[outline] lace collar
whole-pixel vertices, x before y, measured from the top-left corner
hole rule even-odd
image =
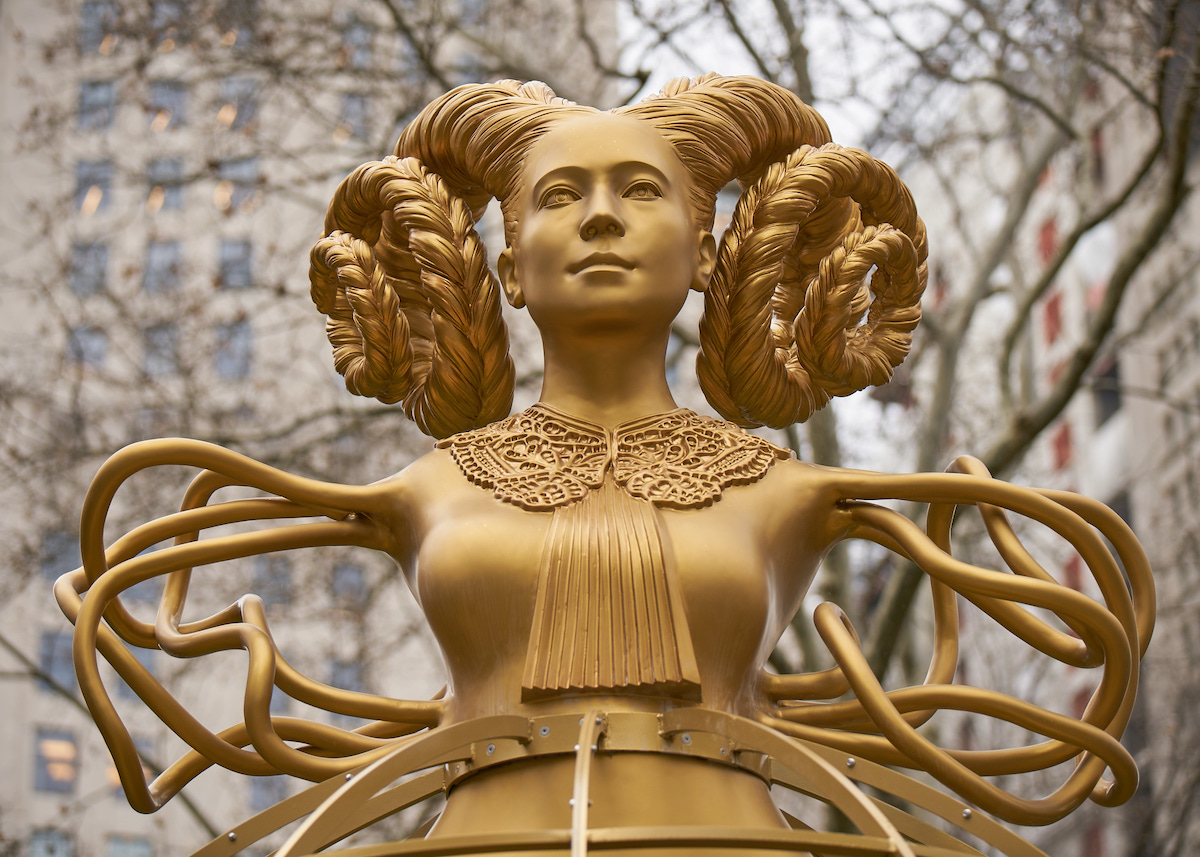
[[[479,486],[492,489],[498,499],[531,511],[546,511],[573,504],[601,486],[608,476],[630,496],[664,508],[689,509],[712,505],[728,486],[751,484],[762,478],[775,461],[789,458],[791,453],[733,424],[680,409],[623,423],[611,430],[538,403],[524,411],[484,427],[455,435],[438,442],[438,447],[447,449],[466,477]]]

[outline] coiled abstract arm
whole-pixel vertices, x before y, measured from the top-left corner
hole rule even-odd
[[[182,622],[193,567],[277,551],[329,545],[385,546],[385,538],[370,516],[381,495],[377,487],[330,484],[293,476],[216,446],[193,440],[169,439],[135,443],[112,456],[95,476],[84,503],[81,527],[82,567],[61,577],[54,588],[61,609],[76,626],[73,648],[76,673],[86,702],[111,751],[128,800],[139,812],[153,812],[212,763],[246,775],[289,774],[316,782],[371,761],[395,748],[395,738],[438,724],[442,705],[439,701],[412,702],[337,689],[305,677],[283,658],[271,637],[262,600],[252,594],[201,620]],[[222,651],[245,651],[248,657],[242,722],[215,734],[190,714],[131,653],[129,646],[162,650],[176,657],[191,658]],[[187,492],[180,511],[141,526],[105,548],[101,535],[117,489],[136,472],[167,464],[202,468]],[[164,723],[193,748],[148,784],[132,739],[101,680],[97,654],[101,655]],[[270,701],[275,687],[297,700],[325,711],[374,720],[352,731],[304,719],[270,715]],[[119,598],[131,586],[154,577],[167,577],[153,625],[136,619]],[[200,532],[221,525],[317,517],[329,520],[288,524],[200,540]],[[208,504],[215,491],[232,485],[253,488],[276,496]],[[140,552],[169,538],[175,544],[141,557]]]
[[[935,637],[929,672],[923,685],[885,692],[872,673],[845,616],[832,603],[819,606],[814,623],[838,666],[819,674],[762,677],[770,711],[761,719],[779,730],[883,764],[924,770],[968,801],[1014,824],[1047,824],[1063,817],[1088,798],[1113,806],[1129,799],[1137,784],[1137,766],[1118,741],[1130,719],[1140,666],[1154,623],[1154,587],[1146,556],[1127,525],[1104,504],[1067,492],[1024,489],[991,479],[980,461],[963,456],[951,466],[955,473],[900,476],[845,472],[837,477],[842,504],[855,524],[851,536],[873,541],[912,561],[929,575],[933,594]],[[1102,676],[1081,718],[1075,719],[999,692],[952,684],[958,661],[957,592],[1032,648],[1060,662],[1079,668],[1099,668]],[[1029,746],[985,751],[940,749],[916,729],[939,709],[953,709],[1006,721],[1049,739]],[[1021,545],[1005,514],[1014,512],[1056,531],[1076,550],[1095,578],[1103,604],[1055,581]],[[992,542],[1009,571],[989,570],[960,561],[949,555],[953,511],[958,504],[978,507]],[[983,778],[1040,771],[1073,759],[1076,767],[1053,793],[1040,799],[1022,799]],[[888,498],[929,503],[926,533],[899,513],[864,501]],[[1052,613],[1071,633],[1058,629],[1026,607]],[[1126,573],[1117,564],[1100,535],[1111,543]],[[829,702],[846,692],[854,691],[851,701]],[[1108,767],[1114,780],[1102,779]]]

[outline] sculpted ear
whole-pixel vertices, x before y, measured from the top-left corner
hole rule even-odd
[[[706,231],[701,233],[698,251],[698,263],[696,272],[691,285],[691,289],[700,292],[706,291],[715,267],[717,253],[715,239],[712,233]]]
[[[524,296],[516,277],[512,248],[507,246],[499,255],[497,262],[497,271],[501,285],[508,301],[512,307],[519,309],[525,306]]]

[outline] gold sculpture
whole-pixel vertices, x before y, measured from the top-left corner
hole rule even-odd
[[[395,476],[368,486],[333,485],[288,475],[213,445],[187,440],[150,440],[119,451],[99,471],[83,504],[82,567],[59,580],[55,597],[76,626],[74,656],[81,687],[136,810],[150,813],[212,763],[247,775],[290,774],[317,783],[196,852],[230,855],[290,821],[309,815],[278,855],[307,855],[432,794],[447,791],[445,811],[411,841],[348,849],[354,855],[620,851],[627,853],[979,854],[929,821],[865,795],[854,781],[897,795],[1011,855],[1041,853],[988,816],[1023,825],[1054,822],[1088,799],[1111,806],[1131,797],[1137,768],[1121,745],[1153,619],[1153,586],[1144,555],[1127,526],[1102,504],[1065,492],[1028,490],[993,481],[976,461],[960,458],[949,473],[895,476],[810,466],[741,427],[799,422],[836,396],[885,382],[907,353],[925,281],[925,234],[908,191],[889,168],[862,152],[833,146],[822,118],[787,91],[755,79],[710,77],[672,83],[660,96],[607,114],[565,102],[536,82],[462,86],[434,102],[403,132],[394,157],[360,167],[337,191],[311,259],[312,291],[349,390],[402,405],[438,447]],[[251,595],[200,622],[181,621],[193,569],[220,560],[317,545],[361,545],[386,552],[400,564],[443,650],[449,689],[435,701],[406,701],[335,689],[301,675],[274,646],[261,600]],[[834,604],[819,606],[813,620],[838,666],[825,672],[779,676],[763,668],[830,546],[848,537],[872,540],[923,567],[932,585],[936,641],[924,684],[885,692],[867,666],[853,629]],[[1040,653],[1103,676],[1079,720],[999,693],[954,684],[960,594]],[[240,648],[248,653],[244,721],[215,734],[196,722],[132,656],[126,646],[158,648],[181,658]],[[201,467],[179,510],[104,546],[102,528],[117,488],[136,471],[167,463]],[[150,784],[99,677],[98,653],[192,749]],[[664,357],[671,325],[690,288],[706,292],[698,370],[705,394],[728,423],[677,408],[665,382]],[[994,750],[942,750],[918,730],[940,708],[1005,720],[1045,737],[1039,744]],[[510,417],[513,376],[499,296],[527,309],[542,333],[546,373],[540,403]],[[1095,576],[1104,604],[1058,584],[1019,544],[1006,512],[1041,522],[1073,545]],[[974,567],[949,555],[955,506],[976,505],[1008,572]],[[777,809],[768,787],[774,782],[839,807],[860,832],[817,832]],[[987,778],[1045,770],[1068,761],[1075,765],[1052,795],[1018,798]],[[269,713],[273,688],[323,710],[372,720],[355,730]],[[501,201],[506,243],[494,278],[473,223],[490,197]],[[119,599],[132,584],[167,576],[155,623],[137,621]],[[735,177],[746,186],[718,253],[711,231],[716,192]],[[888,497],[929,503],[926,531],[874,501]],[[277,525],[201,540],[204,529],[253,520]],[[215,491],[237,484],[268,496],[209,503]],[[956,796],[925,786],[884,766],[924,770]],[[143,549],[173,537],[176,545],[141,557]],[[1127,581],[1099,534],[1117,550]]]

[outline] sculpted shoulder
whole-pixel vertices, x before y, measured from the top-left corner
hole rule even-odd
[[[391,546],[389,553],[401,560],[420,545],[420,534],[427,530],[431,519],[438,515],[438,509],[464,490],[475,489],[466,480],[447,450],[435,448],[417,459],[401,471],[374,484],[378,499],[372,514],[388,533]]]

